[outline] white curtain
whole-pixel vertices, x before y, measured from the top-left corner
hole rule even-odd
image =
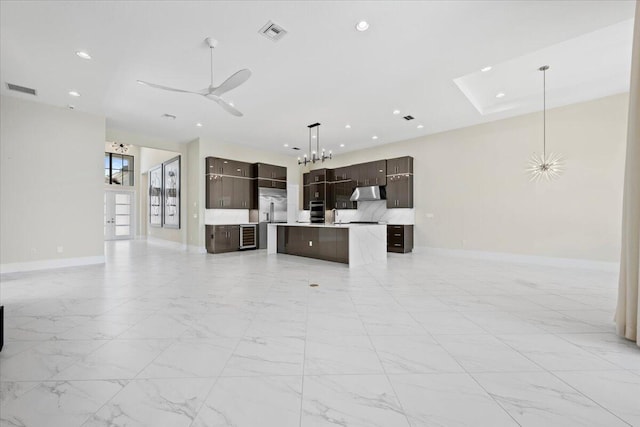
[[[638,329],[640,318],[639,306],[640,300],[639,290],[640,274],[640,2],[636,1],[635,22],[632,57],[631,82],[627,142],[623,206],[622,244],[618,301],[616,316],[617,331],[619,335],[634,341],[640,346],[640,335]]]

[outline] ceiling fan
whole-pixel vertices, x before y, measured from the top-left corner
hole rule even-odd
[[[210,37],[204,39],[210,49],[211,59],[211,74],[210,85],[206,88],[199,91],[192,91],[169,87],[140,80],[137,81],[139,84],[162,90],[185,93],[195,94],[203,96],[208,99],[215,102],[228,112],[239,117],[244,116],[241,112],[235,108],[232,104],[221,98],[221,95],[239,86],[248,80],[252,72],[248,69],[243,69],[233,74],[218,86],[213,86],[213,49],[218,45],[218,41]]]

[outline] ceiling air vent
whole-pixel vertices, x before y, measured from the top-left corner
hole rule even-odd
[[[164,118],[174,120],[176,119],[176,116],[171,114],[166,113],[161,116]]]
[[[413,116],[409,115],[405,116],[403,118],[408,121],[411,120],[415,119],[414,118]]]
[[[298,147],[292,147],[293,150],[300,150],[300,148]]]
[[[37,91],[34,89],[9,83],[7,83],[7,87],[10,91],[11,90],[31,95],[36,96],[37,96]]]
[[[279,41],[287,32],[286,30],[269,20],[259,31],[263,36],[275,42]]]

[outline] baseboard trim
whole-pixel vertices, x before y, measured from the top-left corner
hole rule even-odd
[[[187,249],[187,245],[182,243],[163,239],[151,236],[147,236],[146,241],[151,244],[177,250],[186,251]]]
[[[68,258],[42,260],[29,262],[0,264],[0,274],[32,271],[62,268],[80,266],[99,264],[105,263],[105,256],[92,256],[90,257]]]
[[[206,254],[207,252],[205,247],[203,247],[195,245],[187,245],[187,250],[188,252],[193,253]]]
[[[619,271],[619,263],[580,259],[548,257],[531,255],[514,254],[508,253],[450,249],[427,247],[415,247],[414,251],[420,253],[424,253],[444,256],[487,260],[550,266],[587,269],[594,270],[615,272]]]

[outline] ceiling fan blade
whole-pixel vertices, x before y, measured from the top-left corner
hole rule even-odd
[[[144,81],[140,80],[136,80],[139,84],[147,86],[158,89],[176,92],[186,93],[201,94],[203,93],[180,89],[164,86]]]
[[[235,73],[228,78],[211,93],[214,95],[219,96],[237,87],[247,81],[251,75],[251,71],[248,69],[244,69]]]
[[[243,115],[242,113],[229,103],[223,99],[217,96],[209,96],[205,95],[205,99],[206,98],[217,103],[224,109],[231,114],[238,117],[242,117]]]

